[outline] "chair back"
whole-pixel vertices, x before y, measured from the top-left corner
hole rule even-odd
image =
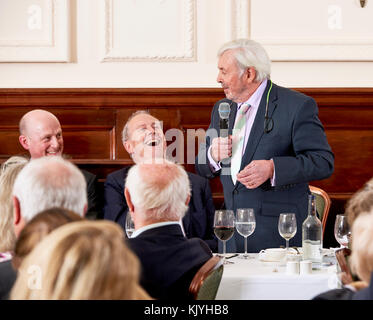
[[[331,200],[329,196],[325,191],[320,188],[313,186],[309,186],[311,193],[315,196],[316,204],[316,208],[319,215],[319,217],[322,223],[322,227],[323,239],[326,225],[326,222],[328,217],[329,211],[331,204]]]
[[[346,276],[344,279],[344,284],[347,284],[353,282],[353,276],[348,265],[347,258],[347,257],[351,255],[351,250],[348,248],[343,248],[336,250],[336,252],[335,253],[338,264],[342,272],[344,272]]]
[[[216,296],[221,280],[223,272],[223,259],[218,256],[213,256],[198,270],[193,279],[191,283],[189,288],[189,292],[195,300],[214,300]]]

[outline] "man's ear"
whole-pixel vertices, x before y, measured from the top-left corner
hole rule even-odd
[[[19,137],[19,141],[23,148],[27,150],[29,150],[29,143],[28,138],[24,135],[20,135]]]
[[[85,217],[88,209],[88,204],[86,203],[83,210],[83,217]]]
[[[130,194],[127,187],[126,189],[125,187],[124,193],[128,207],[130,212],[133,212],[134,210],[134,206],[131,200],[131,198]]]
[[[245,77],[246,75],[247,79],[250,83],[255,81],[256,75],[256,69],[253,67],[248,67],[245,72]]]
[[[128,141],[128,140],[124,142],[123,145],[128,154],[130,154],[130,156],[133,152],[134,151],[133,148],[132,144]]]
[[[21,219],[21,214],[20,203],[17,197],[15,196],[13,196],[13,207],[14,225],[18,225],[20,223]]]
[[[185,203],[186,205],[187,206],[188,206],[191,198],[191,196],[187,196],[189,197],[187,198]]]

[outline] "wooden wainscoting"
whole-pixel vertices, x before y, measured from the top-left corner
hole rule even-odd
[[[121,131],[128,117],[137,110],[145,109],[163,122],[164,130],[175,128],[184,134],[184,154],[178,155],[183,159],[187,170],[195,172],[193,163],[187,163],[187,152],[198,151],[198,139],[190,139],[187,145],[187,136],[195,131],[201,137],[209,125],[211,109],[215,101],[221,99],[224,95],[221,89],[190,88],[168,89],[93,89],[0,89],[0,162],[15,154],[24,153],[18,142],[18,123],[23,114],[32,109],[41,108],[53,112],[59,119],[63,129],[65,145],[65,153],[71,156],[76,164],[96,174],[101,184],[110,172],[132,163],[121,142]],[[319,117],[324,125],[327,137],[335,156],[335,172],[329,179],[310,182],[330,193],[332,205],[324,242],[326,246],[336,245],[333,234],[333,227],[335,215],[343,212],[346,201],[372,176],[371,164],[373,163],[373,89],[363,88],[294,88],[315,98],[319,107]],[[220,207],[223,202],[222,188],[219,179],[212,179],[211,186],[216,207]],[[175,137],[170,137],[169,145],[175,142]]]

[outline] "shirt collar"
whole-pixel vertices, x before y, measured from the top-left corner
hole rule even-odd
[[[256,90],[249,98],[247,101],[240,103],[237,104],[239,110],[243,104],[247,104],[251,105],[251,108],[258,108],[263,94],[267,85],[267,79],[264,79]]]
[[[161,222],[148,225],[147,225],[136,230],[135,230],[131,236],[131,238],[134,238],[138,236],[145,231],[155,228],[168,225],[172,225],[175,224],[180,225],[180,222],[178,221],[169,221],[165,222]]]

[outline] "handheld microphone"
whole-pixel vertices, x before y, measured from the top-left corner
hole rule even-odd
[[[227,137],[228,137],[229,117],[230,113],[230,104],[226,102],[223,102],[219,104],[218,110],[220,119],[220,124],[219,122],[220,128],[220,136],[224,138]]]

